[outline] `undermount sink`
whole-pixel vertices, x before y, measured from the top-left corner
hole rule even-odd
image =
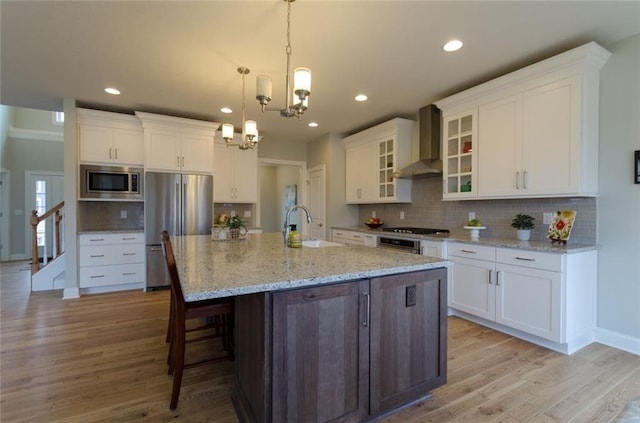
[[[302,241],[302,247],[318,248],[331,247],[344,246],[345,244],[338,243],[321,240],[306,240]]]

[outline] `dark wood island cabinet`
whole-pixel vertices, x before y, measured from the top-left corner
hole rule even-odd
[[[238,296],[236,301],[236,370],[233,400],[239,419],[244,422],[360,422],[374,420],[413,402],[427,397],[431,390],[446,383],[446,268],[426,270],[295,289],[258,293]]]

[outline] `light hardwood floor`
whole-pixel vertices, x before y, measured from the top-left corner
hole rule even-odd
[[[61,300],[61,292],[29,293],[29,275],[26,261],[0,264],[1,326],[1,361],[0,422],[237,422],[230,399],[233,364],[228,361],[186,371],[180,401],[175,411],[168,410],[172,378],[167,375],[165,334],[168,310],[168,292],[126,292],[87,296],[72,300]],[[457,318],[449,318],[448,384],[433,391],[433,398],[389,418],[386,422],[609,422],[619,413],[630,398],[640,396],[640,357],[598,344],[593,344],[571,356],[565,356]]]

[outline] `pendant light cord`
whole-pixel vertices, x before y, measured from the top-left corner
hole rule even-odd
[[[290,105],[290,58],[292,51],[290,32],[290,22],[291,2],[295,0],[284,0],[287,1],[287,32],[286,34],[287,38],[286,52],[287,58],[287,62],[286,81],[285,85],[286,89],[285,100],[285,109],[289,111]]]

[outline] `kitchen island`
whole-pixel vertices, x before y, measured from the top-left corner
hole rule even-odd
[[[207,236],[172,237],[178,270],[187,301],[236,295],[236,323],[235,334],[236,356],[233,400],[239,419],[247,422],[328,421],[367,421],[392,413],[405,405],[426,398],[432,389],[446,383],[446,261],[433,258],[359,246],[336,246],[321,248],[286,248],[280,234],[258,234],[236,242],[213,241]]]

